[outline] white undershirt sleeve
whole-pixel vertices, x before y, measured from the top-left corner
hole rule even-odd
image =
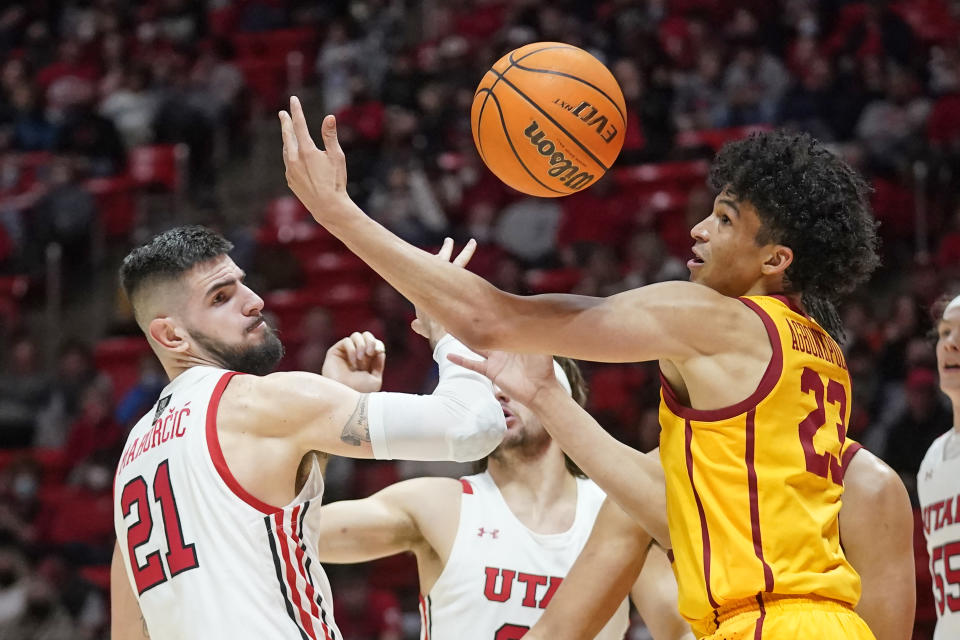
[[[370,394],[368,402],[368,422],[374,458],[381,459],[472,461],[488,455],[501,441],[506,429],[503,411],[493,392],[492,383],[482,375],[455,365],[446,358],[452,352],[475,360],[480,358],[452,336],[446,335],[437,343],[433,355],[439,366],[439,379],[437,387],[431,395],[422,395],[382,392]]]

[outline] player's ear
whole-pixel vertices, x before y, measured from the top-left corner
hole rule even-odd
[[[762,266],[761,270],[764,275],[773,275],[782,274],[792,264],[793,258],[793,250],[786,246],[777,244],[773,246],[771,252]]]
[[[151,338],[158,344],[168,350],[180,352],[186,351],[189,347],[189,342],[186,338],[185,332],[169,317],[158,317],[151,320],[148,326],[148,332]]]

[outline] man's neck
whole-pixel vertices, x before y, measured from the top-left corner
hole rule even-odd
[[[526,527],[538,533],[549,534],[564,532],[571,527],[576,513],[577,495],[576,480],[566,468],[562,453],[554,444],[537,458],[523,458],[509,452],[489,461],[488,470],[510,509]]]

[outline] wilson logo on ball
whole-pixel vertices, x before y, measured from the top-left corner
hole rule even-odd
[[[605,115],[601,114],[595,106],[586,101],[582,101],[577,105],[570,104],[561,99],[555,99],[553,103],[570,112],[588,125],[593,127],[597,132],[605,143],[610,143],[618,133],[618,129],[609,123],[609,119]]]
[[[576,166],[566,157],[564,153],[556,150],[556,144],[545,136],[538,123],[534,119],[523,133],[541,156],[548,157],[551,167],[548,171],[548,175],[562,182],[566,186],[572,189],[579,189],[592,182],[595,176],[586,172],[581,172],[580,167]]]

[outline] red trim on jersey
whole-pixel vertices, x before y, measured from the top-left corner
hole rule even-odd
[[[681,404],[666,378],[660,373],[663,400],[671,411],[678,417],[699,422],[705,422],[727,420],[755,408],[774,388],[781,376],[783,365],[783,356],[781,340],[774,320],[754,301],[744,298],[738,299],[756,313],[763,322],[773,353],[757,389],[747,398],[731,406],[712,410],[700,410],[687,407]]]
[[[768,296],[780,301],[788,307],[792,311],[804,317],[809,319],[809,315],[806,313],[789,298],[788,296],[780,294],[776,294]]]
[[[474,492],[473,488],[469,481],[461,477],[459,480],[462,486],[462,492],[465,494],[473,494]]]
[[[863,449],[863,446],[859,443],[851,440],[851,443],[843,453],[841,461],[841,475],[840,482],[842,483],[846,472],[853,458],[859,450]]]
[[[759,616],[755,628],[754,640],[762,640],[763,626],[766,613],[765,608],[761,594],[757,593],[756,597],[759,608]]]
[[[423,631],[422,640],[429,640],[429,628],[427,606],[423,594],[418,594],[422,628]],[[465,480],[461,479],[461,483],[468,484]]]
[[[297,531],[298,523],[298,518],[297,513],[300,509],[302,505],[298,505],[292,510],[291,517],[291,534],[295,549],[295,555],[297,559],[299,573],[303,577],[305,585],[305,594],[311,605],[311,611],[313,618],[319,620],[324,633],[325,638],[329,640],[331,636],[330,632],[320,615],[319,608],[316,601],[316,593],[315,588],[311,581],[308,577],[303,559],[304,557],[304,546],[301,540],[300,535]]]
[[[271,515],[282,510],[256,498],[244,489],[232,474],[224,458],[220,444],[217,429],[217,414],[221,398],[225,389],[229,382],[238,372],[226,372],[222,376],[215,387],[208,405],[206,417],[206,438],[209,452],[214,466],[227,487],[238,497],[252,507],[267,515]]]
[[[762,565],[766,592],[772,592],[774,584],[772,569],[765,560],[762,547],[759,508],[757,475],[755,465],[755,411],[751,410],[746,416],[746,445],[745,456],[748,478],[751,525],[753,544],[755,553]]]
[[[277,512],[273,517],[281,554],[285,567],[285,573],[291,601],[299,614],[301,625],[312,640],[318,640],[313,628],[312,619],[303,606],[300,591],[297,587],[297,577],[291,559],[291,555],[288,546],[288,537],[283,525],[284,512]]]
[[[692,439],[693,435],[689,418],[685,423],[685,448],[686,464],[691,488],[694,496],[698,511],[701,528],[705,585],[708,599],[715,612],[719,607],[713,597],[710,582],[711,551],[709,534],[705,514],[700,497],[696,489],[693,474]]]

